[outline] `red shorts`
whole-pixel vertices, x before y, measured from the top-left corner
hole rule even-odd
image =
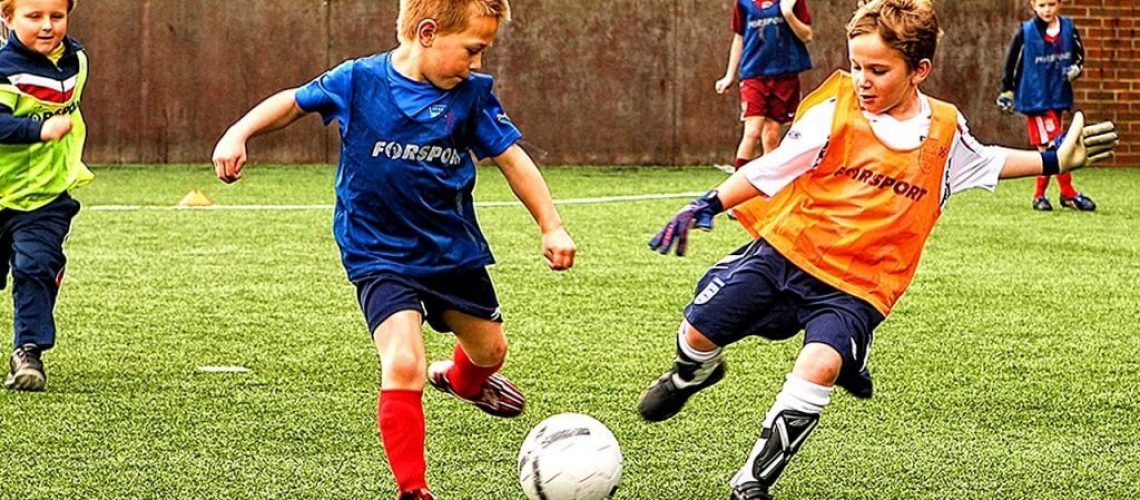
[[[773,120],[779,123],[787,123],[793,119],[801,98],[800,91],[800,82],[798,73],[772,77],[760,77],[744,79],[740,84],[741,96],[742,119],[754,116],[762,116]]]
[[[1027,125],[1030,144],[1034,146],[1048,145],[1053,140],[1063,133],[1062,124],[1062,112],[1057,110],[1050,110],[1039,114],[1027,115]]]

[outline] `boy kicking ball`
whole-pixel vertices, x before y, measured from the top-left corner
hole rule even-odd
[[[655,251],[684,253],[690,226],[711,228],[714,215],[735,206],[738,218],[757,238],[713,266],[699,282],[695,298],[684,310],[673,367],[650,385],[639,401],[639,412],[648,421],[663,421],[677,414],[691,396],[725,378],[723,348],[752,334],[779,341],[805,331],[803,347],[762,423],[758,440],[731,481],[731,499],[770,499],[773,485],[817,425],[836,384],[858,397],[870,399],[873,387],[868,365],[874,331],[910,284],[926,241],[949,196],[971,188],[993,189],[999,179],[1068,172],[1109,156],[1118,141],[1111,122],[1085,127],[1083,116],[1077,112],[1065,141],[1056,150],[1024,151],[982,145],[972,138],[959,111],[951,104],[924,95],[918,88],[931,73],[940,30],[931,0],[873,0],[858,9],[847,27],[850,75],[839,71],[805,99],[800,114],[778,149],[749,164],[712,191],[683,208],[649,244]]]
[[[240,179],[248,138],[284,127],[310,112],[318,112],[326,123],[338,120],[342,143],[336,182],[334,232],[349,279],[356,285],[359,300],[381,362],[381,383],[377,407],[377,425],[402,500],[433,499],[426,480],[425,437],[422,391],[425,382],[498,418],[518,416],[526,402],[520,390],[499,373],[507,351],[498,301],[486,267],[494,261],[474,215],[475,157],[492,158],[541,229],[543,253],[554,271],[572,267],[576,249],[555,208],[545,182],[528,154],[516,143],[522,136],[506,115],[492,89],[492,77],[476,73],[502,22],[510,20],[509,0],[401,0],[398,23],[400,45],[392,51],[345,62],[303,86],[278,93],[257,105],[226,132],[215,148],[213,160],[218,177],[228,183]],[[458,340],[451,360],[434,363],[426,370],[422,323],[425,319],[436,330],[453,332]]]

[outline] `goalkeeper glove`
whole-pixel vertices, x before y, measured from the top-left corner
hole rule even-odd
[[[1012,114],[1014,111],[1014,92],[1012,90],[1003,92],[997,97],[996,104],[1001,112],[1007,114]]]
[[[1056,156],[1056,168],[1061,172],[1066,172],[1088,166],[1094,162],[1113,156],[1113,148],[1119,144],[1119,138],[1113,123],[1108,121],[1085,126],[1084,114],[1079,111],[1073,115],[1072,122],[1068,131],[1054,141],[1055,148],[1045,152],[1043,156],[1051,153]],[[1049,160],[1045,159],[1045,170],[1049,169]]]
[[[1066,71],[1066,80],[1070,82],[1074,81],[1080,77],[1083,71],[1080,65],[1071,65]]]
[[[664,255],[668,254],[675,240],[676,242],[676,256],[683,256],[686,251],[688,234],[691,226],[706,230],[712,230],[714,216],[724,210],[723,205],[717,196],[717,191],[713,190],[693,201],[677,213],[670,221],[649,243],[650,248]]]

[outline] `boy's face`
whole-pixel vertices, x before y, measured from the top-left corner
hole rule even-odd
[[[46,55],[56,49],[67,32],[68,24],[68,0],[16,0],[11,16],[6,16],[4,20],[9,26],[13,34],[26,46],[36,52]]]
[[[492,45],[499,26],[498,18],[473,13],[469,20],[467,29],[459,33],[449,33],[435,36],[430,46],[424,50],[422,70],[429,82],[441,89],[451,89],[467,79],[471,71],[481,69],[483,53]]]
[[[848,40],[848,47],[852,78],[860,107],[869,112],[877,114],[887,113],[913,96],[917,87],[929,74],[930,62],[924,58],[917,70],[911,70],[900,52],[884,43],[880,35],[876,31],[859,35]]]
[[[1047,23],[1051,23],[1058,15],[1060,8],[1060,0],[1031,0],[1031,4],[1036,16]]]

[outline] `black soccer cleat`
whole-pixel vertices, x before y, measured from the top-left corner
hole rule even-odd
[[[729,500],[773,500],[773,496],[768,491],[767,487],[758,482],[748,482],[734,487]]]
[[[11,390],[24,391],[43,391],[46,381],[46,376],[41,358],[41,352],[38,346],[34,344],[26,344],[15,349],[9,361],[9,373],[5,382],[5,387]]]
[[[1053,211],[1053,207],[1046,196],[1042,196],[1040,197],[1034,198],[1032,205],[1033,209],[1037,211]]]
[[[457,394],[452,387],[447,374],[454,363],[451,359],[432,363],[428,370],[428,381],[435,389],[453,396],[461,401],[475,406],[485,413],[502,418],[511,418],[519,416],[525,408],[525,397],[517,387],[502,375],[498,373],[493,374],[484,384],[478,396],[474,399],[467,399]]]
[[[1077,193],[1075,197],[1069,198],[1061,196],[1060,201],[1062,207],[1073,209],[1080,211],[1095,211],[1097,207],[1095,203],[1088,197],[1082,193]]]
[[[640,398],[638,410],[644,420],[652,422],[664,421],[676,415],[683,407],[688,399],[700,391],[715,384],[724,378],[726,371],[726,363],[722,360],[712,370],[704,381],[694,385],[680,388],[674,383],[674,376],[677,372],[677,366],[661,376],[649,386]]]

